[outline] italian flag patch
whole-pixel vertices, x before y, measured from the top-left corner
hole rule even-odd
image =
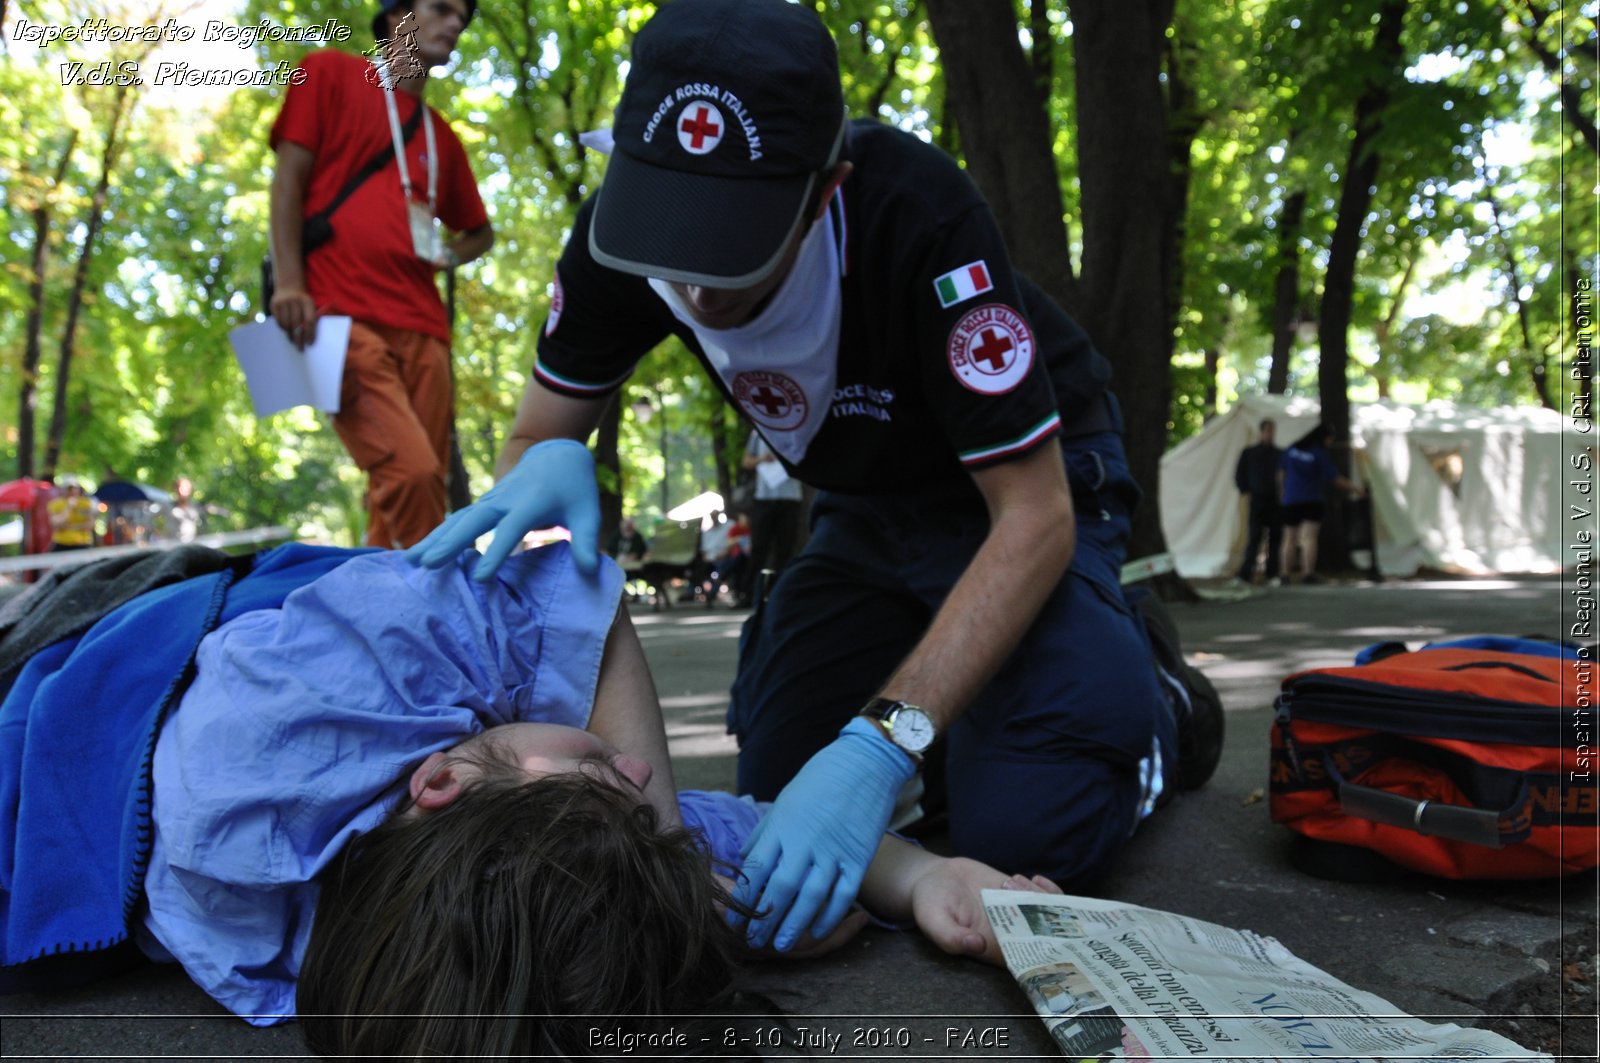
[[[983,293],[990,291],[993,287],[985,261],[979,260],[958,268],[935,279],[934,283],[942,308],[946,308]]]

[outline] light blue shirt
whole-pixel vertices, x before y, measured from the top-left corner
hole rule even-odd
[[[194,980],[225,1007],[261,1026],[294,1014],[294,985],[309,936],[317,892],[313,880],[351,838],[382,822],[403,792],[402,780],[420,760],[495,725],[526,720],[586,726],[593,701],[604,644],[619,605],[621,570],[604,561],[598,579],[578,575],[564,542],[510,558],[487,588],[467,577],[478,556],[470,551],[440,571],[413,567],[395,552],[361,555],[289,595],[281,608],[245,613],[206,637],[199,647],[196,678],[161,732],[154,755],[154,838],[145,887],[149,903],[141,945],[180,961]],[[725,854],[745,814],[732,809],[715,818]]]

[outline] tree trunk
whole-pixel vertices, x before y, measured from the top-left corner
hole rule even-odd
[[[947,124],[954,123],[969,171],[991,206],[1015,266],[1040,285],[1054,299],[1081,321],[1078,287],[1071,265],[1059,178],[1053,153],[1053,138],[1045,107],[1049,87],[1035,81],[1035,69],[1021,47],[1015,10],[1010,0],[929,0],[927,5],[947,87]],[[1051,47],[1049,36],[1034,39],[1034,49]]]
[[[66,145],[50,186],[39,191],[37,203],[30,212],[34,233],[34,245],[31,253],[24,354],[19,391],[17,477],[32,477],[35,471],[36,415],[38,395],[38,369],[41,362],[45,280],[49,256],[49,235],[52,197],[63,181],[76,145],[78,133],[74,130],[69,133]]]
[[[1127,422],[1126,443],[1131,471],[1146,493],[1135,519],[1129,557],[1140,558],[1165,549],[1156,505],[1160,458],[1166,446],[1171,403],[1172,309],[1166,305],[1172,291],[1169,257],[1174,224],[1166,110],[1161,83],[1165,31],[1172,18],[1172,0],[1072,0],[1069,6],[1074,25],[1076,90],[1078,99],[1078,152],[1083,223],[1080,320],[1116,368],[1116,388]]]
[[[449,375],[451,390],[450,413],[448,436],[447,504],[451,512],[462,510],[472,503],[469,477],[460,444],[460,422],[456,389],[454,332],[457,318],[457,296],[456,271],[452,268],[445,272],[447,319],[452,341],[449,351]]]
[[[735,469],[730,442],[739,427],[727,402],[719,398],[707,416],[708,439],[710,440],[716,492],[724,499],[725,509],[731,509],[735,475]]]
[[[89,273],[104,220],[110,182],[121,147],[120,133],[133,104],[130,86],[118,87],[101,157],[101,170],[90,204],[85,224],[85,234],[74,273],[73,285],[69,293],[59,352],[59,364],[56,375],[52,415],[48,433],[43,469],[46,476],[54,477],[63,443],[67,420],[68,387],[75,348],[76,330],[87,286]]]
[[[1393,83],[1403,75],[1403,55],[1400,39],[1406,7],[1406,0],[1387,0],[1380,9],[1371,52],[1375,73],[1356,102],[1353,135],[1341,183],[1337,220],[1329,248],[1319,326],[1321,356],[1318,376],[1322,423],[1333,438],[1332,459],[1342,475],[1349,476],[1351,468],[1349,399],[1348,394],[1349,334],[1356,267],[1362,245],[1363,231],[1375,189],[1381,159],[1371,143],[1381,130]],[[1340,508],[1331,507],[1325,529],[1323,558],[1335,569],[1349,568],[1349,551]]]
[[[619,453],[620,424],[623,392],[619,390],[613,394],[601,416],[593,449],[599,487],[600,515],[599,541],[603,550],[611,540],[620,524],[623,503]]]
[[[1528,307],[1521,296],[1522,283],[1513,246],[1503,220],[1503,213],[1492,186],[1486,179],[1483,194],[1484,201],[1490,210],[1490,223],[1500,247],[1509,280],[1510,298],[1515,312],[1531,382],[1541,405],[1554,411],[1559,407],[1551,394],[1548,382],[1548,352],[1542,345],[1535,345]]]
[[[1219,392],[1217,379],[1220,367],[1221,355],[1220,346],[1214,345],[1204,349],[1206,380],[1202,412],[1203,420],[1208,421],[1215,417],[1218,405]]]
[[[1168,289],[1166,299],[1168,335],[1176,336],[1178,329],[1178,312],[1184,302],[1187,225],[1187,204],[1193,169],[1193,144],[1205,121],[1196,107],[1186,74],[1189,58],[1195,51],[1180,20],[1175,34],[1164,39],[1167,109],[1168,207],[1170,224],[1166,225],[1164,259]]]
[[[1374,327],[1374,339],[1376,351],[1376,363],[1372,373],[1376,381],[1379,399],[1390,398],[1391,375],[1389,371],[1393,334],[1399,322],[1406,296],[1420,260],[1420,253],[1409,256],[1407,264],[1395,289],[1387,311]]]
[[[35,469],[35,415],[38,398],[38,369],[42,359],[42,333],[44,310],[45,275],[48,264],[48,242],[50,223],[50,209],[45,198],[41,196],[40,203],[31,213],[34,232],[34,245],[30,263],[31,274],[28,292],[29,301],[25,329],[25,346],[19,391],[17,477],[33,477]]]
[[[1280,396],[1286,392],[1295,336],[1300,316],[1299,247],[1307,195],[1304,190],[1297,190],[1286,198],[1278,219],[1276,247],[1278,266],[1275,279],[1274,300],[1272,319],[1272,346],[1267,391]]]

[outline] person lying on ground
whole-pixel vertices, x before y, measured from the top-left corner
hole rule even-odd
[[[323,1056],[400,1059],[485,1054],[546,1058],[588,1054],[597,1020],[607,1016],[640,1035],[687,1029],[690,1054],[709,1054],[700,1038],[720,1041],[730,1016],[760,1012],[765,1003],[738,990],[744,936],[724,919],[733,882],[725,874],[763,813],[758,803],[723,793],[684,791],[683,820],[702,829],[669,827],[641,789],[649,768],[584,731],[558,725],[519,723],[493,728],[422,762],[409,777],[407,799],[384,824],[353,842],[320,877],[321,895],[299,983],[297,1006],[309,1049]],[[817,957],[845,943],[873,916],[918,927],[945,952],[1003,963],[979,896],[984,887],[1060,892],[1049,880],[1007,876],[977,861],[938,856],[886,835],[862,885],[863,906],[826,939],[777,956]]]
[[[440,570],[416,569],[390,553],[290,546],[147,592],[30,657],[0,703],[0,881],[6,991],[27,991],[104,974],[143,957],[178,961],[203,989],[235,1013],[263,1026],[294,1016],[296,987],[312,936],[339,941],[317,1000],[357,1001],[375,989],[410,994],[418,1015],[467,984],[450,1013],[491,1013],[516,1000],[504,1022],[451,1024],[420,1020],[397,1036],[434,1053],[441,1027],[476,1052],[562,1037],[525,1016],[563,1011],[573,999],[620,1014],[656,999],[690,1014],[727,997],[736,932],[699,950],[670,951],[671,969],[640,963],[639,937],[720,922],[726,889],[711,872],[731,869],[760,812],[726,794],[675,794],[660,709],[643,655],[620,602],[621,572],[607,562],[599,579],[578,577],[565,543],[517,557],[488,588],[469,578],[477,555]],[[885,919],[913,918],[943,949],[995,958],[977,889],[1022,884],[988,867],[890,848],[869,901]],[[601,829],[582,872],[546,863],[547,891],[618,917],[606,934],[592,920],[569,927],[575,907],[540,908],[524,892],[496,893],[500,864],[459,860],[460,849],[502,829],[519,839],[558,833],[617,802],[635,837]],[[435,889],[435,910],[478,920],[441,955],[405,951],[431,940],[419,925],[401,928],[401,955],[393,956],[392,893],[346,889],[392,836],[403,840],[398,872],[406,890]],[[512,968],[480,968],[478,960],[507,944],[506,926],[518,926],[538,949]],[[645,888],[639,849],[678,864],[682,893]],[[581,799],[535,817],[540,788],[578,787]],[[614,997],[585,977],[585,965],[626,972]],[[497,793],[529,814],[473,813]],[[565,935],[583,950],[559,963],[554,943]],[[324,916],[317,901],[329,882],[332,908]],[[616,858],[607,879],[588,869]],[[325,1044],[347,1043],[337,1027]]]

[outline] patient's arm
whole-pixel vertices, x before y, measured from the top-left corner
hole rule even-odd
[[[595,700],[587,729],[611,743],[621,752],[649,761],[654,772],[644,791],[647,799],[662,815],[664,825],[681,825],[661,708],[650,671],[625,607],[619,608],[604,649]]]
[[[891,921],[913,919],[924,934],[946,953],[971,956],[1002,967],[1004,961],[983,907],[980,890],[987,888],[1062,893],[1058,885],[1042,876],[1026,877],[1005,874],[974,859],[940,857],[895,837],[886,835],[867,873],[859,898],[864,907],[880,918]]]

